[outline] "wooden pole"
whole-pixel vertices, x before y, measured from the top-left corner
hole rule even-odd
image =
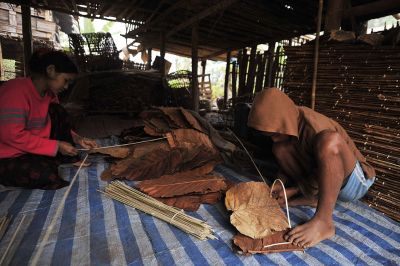
[[[146,67],[148,70],[151,69],[152,57],[152,48],[148,48],[148,52],[147,50],[148,55],[148,59]]]
[[[317,26],[315,43],[314,54],[314,61],[313,76],[312,81],[311,102],[311,109],[315,109],[316,88],[317,84],[317,73],[318,69],[319,51],[319,40],[321,28],[322,13],[323,5],[323,0],[319,0],[318,14],[317,21]]]
[[[160,37],[160,43],[161,41],[160,49],[160,53],[161,61],[160,66],[161,76],[164,77],[165,75],[165,53],[166,47],[165,49],[166,44],[165,33],[163,32],[161,32]]]
[[[32,54],[32,49],[33,45],[32,40],[31,16],[31,10],[29,5],[21,5],[22,17],[22,28],[23,36],[24,58],[24,75],[27,76],[29,75],[29,60]]]
[[[246,93],[249,94],[253,94],[255,80],[256,62],[256,55],[257,45],[255,45],[251,47],[248,73],[246,84]]]
[[[198,75],[198,27],[196,23],[192,28],[192,98],[192,102],[193,110],[196,112],[200,111],[199,110],[199,96]]]
[[[274,58],[274,52],[276,43],[275,42],[272,42],[268,43],[269,48],[268,49],[268,55],[267,68],[265,78],[264,86],[267,87],[271,87],[272,85],[272,74]]]
[[[231,51],[228,51],[226,57],[226,68],[225,75],[224,92],[224,107],[227,108],[228,92],[229,83],[230,69]]]
[[[205,80],[206,66],[207,60],[202,60],[201,63],[202,70],[201,83],[201,88],[204,93],[204,84]]]
[[[4,74],[5,76],[4,72],[3,57],[2,50],[1,37],[0,39],[0,80],[4,80],[5,79]]]
[[[325,32],[329,32],[333,30],[338,30],[339,28],[340,30],[343,13],[344,5],[344,0],[329,0],[326,14],[325,19],[325,25],[324,30]]]
[[[237,64],[235,60],[232,64],[232,104],[234,107],[236,97],[237,95]]]

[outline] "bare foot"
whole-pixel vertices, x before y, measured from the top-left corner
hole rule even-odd
[[[304,224],[296,227],[288,232],[284,237],[286,241],[291,242],[295,245],[305,248],[311,247],[326,239],[332,238],[335,234],[335,228],[332,221],[333,220],[329,221],[313,218],[311,220]]]

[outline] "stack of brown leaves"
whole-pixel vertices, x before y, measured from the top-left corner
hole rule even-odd
[[[249,182],[237,184],[226,192],[225,204],[228,210],[234,211],[229,219],[239,232],[233,239],[234,245],[246,254],[263,253],[268,253],[285,251],[302,250],[302,249],[290,243],[285,243],[283,236],[289,227],[288,221],[276,200],[270,196],[270,189],[265,183],[259,182]]]
[[[144,123],[144,133],[156,137],[165,136],[163,140],[130,146],[128,155],[117,161],[104,171],[101,176],[103,180],[109,180],[117,178],[139,181],[145,180],[138,186],[141,190],[154,197],[158,198],[166,204],[182,208],[186,210],[197,210],[201,203],[216,203],[221,197],[221,193],[226,191],[227,187],[223,178],[209,175],[215,165],[221,161],[220,154],[199,122],[190,112],[182,108],[162,108],[156,108],[140,113]]]
[[[143,192],[159,200],[168,205],[177,207],[189,211],[194,211],[198,209],[201,203],[213,204],[219,201],[222,197],[222,193],[226,191],[227,185],[224,178],[209,174],[213,169],[213,164],[208,164],[206,165],[189,171],[177,173],[173,175],[166,175],[157,179],[142,181],[137,187]]]

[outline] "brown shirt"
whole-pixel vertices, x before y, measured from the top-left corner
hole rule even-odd
[[[375,171],[362,155],[344,129],[335,121],[309,108],[295,105],[294,103],[287,95],[276,88],[269,88],[262,91],[256,95],[248,119],[248,126],[260,131],[285,134],[296,138],[296,142],[295,153],[288,153],[287,159],[289,163],[297,165],[299,170],[302,174],[302,179],[312,177],[316,167],[314,156],[314,148],[313,148],[315,136],[323,130],[332,130],[338,132],[349,146],[356,158],[360,163],[367,178],[373,178],[375,175]],[[307,180],[310,182],[315,184],[315,180]],[[302,183],[302,180],[295,181]],[[291,177],[296,179],[299,177]]]

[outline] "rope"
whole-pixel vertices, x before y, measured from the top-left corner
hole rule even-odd
[[[55,214],[52,219],[48,227],[37,251],[34,257],[33,257],[31,265],[35,266],[38,265],[38,260],[42,253],[44,248],[48,241],[50,235],[52,231],[57,219],[60,215],[64,207],[66,199],[68,196],[78,175],[79,175],[79,172],[84,164],[89,155],[90,154],[86,154],[86,155],[81,163],[70,184],[68,188],[65,192],[57,209]]]

